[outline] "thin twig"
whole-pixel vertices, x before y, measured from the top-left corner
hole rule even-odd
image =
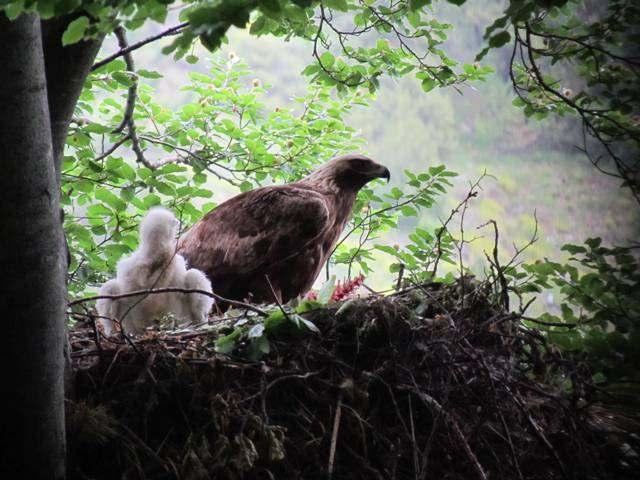
[[[117,52],[97,62],[92,66],[91,71],[94,71],[120,57],[140,48],[145,45],[152,42],[167,36],[175,35],[179,33],[189,25],[188,22],[184,22],[145,39],[121,49]]]
[[[327,471],[327,476],[328,480],[332,479],[334,468],[335,456],[337,443],[340,424],[342,409],[342,404],[343,390],[340,390],[335,411],[333,425],[331,441],[328,464]]]
[[[492,224],[494,231],[494,244],[492,254],[492,259],[490,259],[485,251],[485,254],[490,263],[495,267],[498,280],[500,287],[500,297],[503,308],[507,311],[509,310],[509,304],[508,283],[504,274],[504,268],[500,266],[498,256],[499,233],[496,220],[491,219],[487,222],[477,228],[481,228],[487,225]]]
[[[449,423],[458,439],[461,443],[466,454],[474,468],[478,476],[482,480],[487,480],[488,478],[482,466],[479,462],[477,457],[470,447],[465,437],[456,420],[447,412],[442,407],[439,402],[429,395],[415,388],[409,389],[420,398],[427,407],[443,415],[446,421]]]
[[[75,300],[68,303],[68,307],[87,302],[102,299],[107,299],[114,300],[145,295],[149,295],[165,293],[195,293],[207,296],[215,299],[215,300],[246,309],[254,312],[261,316],[265,317],[269,315],[263,310],[251,304],[226,298],[212,292],[196,289],[188,289],[171,287],[161,288],[135,291],[117,295],[98,295]]]
[[[133,119],[134,112],[137,94],[137,88],[138,82],[135,76],[135,66],[130,52],[127,52],[124,57],[128,72],[132,73],[131,84],[128,90],[126,106],[123,117],[120,123],[111,133],[119,133],[123,131],[126,126],[130,126],[130,123]],[[114,31],[121,49],[126,49],[128,45],[125,31],[122,26],[118,26]],[[131,132],[130,132],[129,137],[133,140]]]

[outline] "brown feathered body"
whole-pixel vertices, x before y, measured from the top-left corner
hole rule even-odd
[[[361,155],[349,155],[331,160],[307,177],[297,182],[284,185],[263,187],[237,195],[216,207],[184,234],[179,242],[179,251],[186,259],[190,267],[202,270],[211,280],[214,292],[228,299],[261,302],[286,301],[304,293],[310,289],[336,244],[350,216],[358,191],[370,180],[381,177],[389,179],[389,171],[384,167]]]

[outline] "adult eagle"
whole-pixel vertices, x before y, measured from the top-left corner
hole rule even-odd
[[[299,181],[289,184],[263,187],[237,195],[221,204],[206,215],[181,237],[177,247],[190,267],[204,271],[211,281],[214,292],[228,299],[237,300],[250,299],[255,302],[274,302],[274,292],[279,301],[285,302],[309,290],[335,246],[351,213],[358,191],[371,180],[378,178],[391,178],[387,168],[362,155],[351,154],[333,159]]]

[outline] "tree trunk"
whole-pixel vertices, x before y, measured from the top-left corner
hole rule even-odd
[[[62,36],[67,27],[78,15],[69,15],[62,17],[42,21],[41,25],[47,87],[53,147],[53,157],[56,170],[59,175],[62,156],[69,126],[76,104],[104,37],[83,41],[64,47],[62,43]]]
[[[0,271],[4,277],[0,305],[1,331],[3,335],[1,363],[4,371],[1,382],[3,409],[0,478],[60,479],[65,477],[64,402],[63,393],[63,348],[65,295],[63,242],[59,211],[59,188],[54,163],[43,51],[39,17],[34,14],[24,14],[12,23],[0,15],[0,106],[0,138],[2,165],[0,176],[0,233]]]
[[[60,175],[63,156],[69,126],[80,94],[104,38],[102,35],[95,39],[86,40],[67,46],[62,46],[62,35],[70,23],[80,15],[74,14],[41,21],[42,45],[44,55],[47,90],[53,151],[53,160],[58,186],[61,181]],[[64,356],[65,360],[64,376],[65,394],[67,398],[72,398],[74,385],[73,372],[71,367],[70,348],[65,328]],[[64,235],[64,249],[67,269],[71,261],[68,243]]]

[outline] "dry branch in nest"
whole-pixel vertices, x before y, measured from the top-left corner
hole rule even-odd
[[[90,326],[79,326],[71,332],[76,390],[68,403],[70,478],[225,479],[562,479],[631,478],[638,458],[625,454],[631,426],[604,428],[598,420],[612,413],[586,406],[589,401],[588,372],[547,349],[541,336],[523,327],[518,316],[492,304],[489,286],[466,278],[453,285],[431,284],[412,288],[389,297],[372,297],[306,314],[321,331],[304,335],[287,332],[270,339],[271,351],[260,363],[241,359],[242,346],[230,356],[215,353],[213,331],[150,332],[132,345],[102,341],[98,350]],[[559,387],[557,379],[571,379],[571,394]]]

